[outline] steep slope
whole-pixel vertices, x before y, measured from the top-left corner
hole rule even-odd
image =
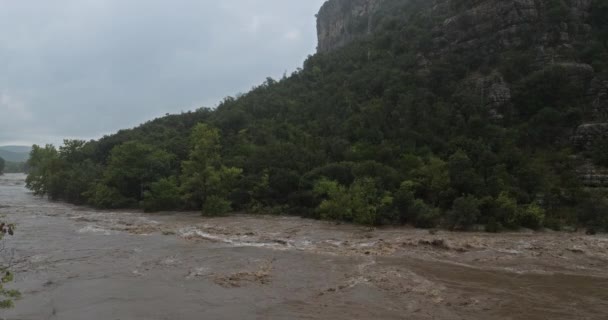
[[[368,38],[372,30],[381,29],[387,24],[395,24],[394,19],[402,20],[404,16],[388,8],[399,8],[395,3],[405,3],[421,11],[421,15],[433,22],[426,49],[422,48],[417,52],[420,70],[426,72],[433,61],[458,55],[460,60],[465,59],[468,65],[479,70],[483,68],[486,74],[471,73],[462,83],[464,89],[478,93],[478,99],[500,118],[500,108],[511,104],[513,85],[524,75],[530,76],[558,68],[588,101],[579,110],[585,123],[580,125],[572,136],[573,146],[579,150],[590,151],[608,135],[608,83],[605,76],[606,68],[605,43],[606,39],[605,2],[590,0],[572,1],[504,0],[464,1],[434,0],[423,3],[419,1],[365,0],[356,1],[335,0],[326,2],[319,14],[319,52],[324,53],[343,46],[352,41]],[[580,166],[580,176],[588,186],[597,186],[608,182],[608,175],[591,163],[587,162]],[[401,41],[408,42],[407,35],[402,35]],[[485,57],[485,60],[475,61],[476,57]]]
[[[558,228],[565,224],[584,224],[601,227],[608,226],[607,206],[601,188],[587,189],[582,186],[603,187],[601,166],[608,165],[608,145],[603,128],[606,99],[608,43],[608,5],[605,1],[519,0],[430,0],[329,0],[318,14],[319,53],[306,60],[302,68],[280,81],[270,79],[242,97],[225,99],[216,110],[201,109],[193,112],[156,119],[137,128],[87,143],[75,142],[61,149],[35,148],[28,185],[37,193],[103,207],[142,206],[148,209],[202,209],[206,214],[235,210],[288,213],[371,224],[408,223],[427,228],[439,224],[452,228],[465,228],[484,223],[490,229],[548,226]]]

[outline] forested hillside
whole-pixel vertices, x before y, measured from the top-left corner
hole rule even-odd
[[[387,0],[374,2],[374,9],[341,25],[339,36],[347,29],[362,30],[361,36],[350,36],[338,46],[309,57],[301,69],[280,80],[269,79],[243,96],[225,98],[215,110],[205,109],[164,117],[95,141],[66,141],[64,146],[34,146],[29,163],[28,187],[39,195],[102,208],[142,208],[149,211],[170,210],[200,210],[207,216],[236,211],[255,213],[288,214],[374,225],[389,224],[412,224],[419,227],[442,226],[453,229],[468,229],[475,225],[485,225],[488,231],[522,227],[533,228],[583,225],[595,229],[608,228],[608,208],[602,183],[591,184],[580,168],[592,166],[596,178],[608,163],[608,139],[581,133],[581,125],[600,122],[595,102],[602,104],[608,92],[608,1],[540,0],[532,19],[506,36],[492,24],[482,19],[495,1],[467,1]],[[523,1],[498,1],[501,9],[511,3],[515,13]],[[340,1],[332,0],[324,9],[340,10]],[[323,10],[318,18],[328,18]]]

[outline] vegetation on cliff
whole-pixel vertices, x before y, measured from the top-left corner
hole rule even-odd
[[[373,35],[356,40],[339,49],[307,58],[302,68],[280,80],[269,79],[243,96],[225,98],[216,110],[204,109],[164,117],[95,141],[66,141],[64,146],[33,146],[27,186],[39,195],[102,208],[140,207],[149,210],[199,210],[211,216],[232,211],[290,214],[368,224],[413,224],[420,227],[444,226],[464,230],[481,223],[490,231],[519,227],[538,228],[545,226],[557,229],[564,225],[587,225],[596,228],[608,228],[608,205],[598,190],[585,189],[576,175],[576,156],[582,152],[572,148],[569,137],[583,120],[588,103],[585,88],[569,76],[571,67],[557,63],[540,70],[526,41],[503,52],[449,51],[433,55],[435,18],[424,13],[429,1],[387,1],[379,10]],[[571,51],[570,60],[591,65],[600,78],[608,72],[608,8],[603,1],[596,1],[586,24],[590,25],[590,37]],[[472,79],[492,78],[497,71],[511,84],[510,103],[493,107],[474,87],[465,85]],[[557,0],[546,21],[547,28],[568,20],[568,11],[560,10],[562,1]],[[604,151],[589,152],[599,163],[606,163]],[[466,17],[458,24],[467,27]]]

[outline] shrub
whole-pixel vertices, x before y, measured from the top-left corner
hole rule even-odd
[[[437,226],[440,218],[440,214],[439,209],[427,205],[423,200],[417,199],[412,204],[408,210],[414,217],[414,226],[420,228],[433,228]]]
[[[594,195],[588,199],[583,202],[578,208],[577,212],[579,219],[579,223],[583,225],[588,228],[591,228],[608,231],[608,201],[604,198],[598,195]]]
[[[473,196],[467,196],[459,198],[454,201],[452,209],[447,212],[446,220],[447,226],[450,230],[458,229],[462,229],[467,230],[471,228],[477,221],[477,220],[480,215],[480,209],[479,211],[480,201]]]
[[[374,180],[368,178],[356,180],[351,186],[347,187],[341,185],[334,181],[324,180],[319,181],[315,187],[315,195],[327,198],[319,205],[317,211],[322,219],[341,220],[360,224],[371,225],[378,223],[382,213],[390,211],[393,203],[393,199],[390,193],[380,191],[376,186]]]
[[[415,217],[410,211],[410,208],[413,204],[415,200],[415,191],[417,187],[415,182],[407,180],[403,182],[398,190],[394,193],[394,206],[398,213],[398,222],[403,224],[414,221]]]
[[[488,232],[493,233],[497,233],[503,230],[503,227],[501,223],[497,221],[494,217],[491,217],[485,226],[485,231]]]
[[[209,196],[206,200],[203,206],[202,212],[204,216],[219,216],[224,215],[232,210],[230,201],[218,196]]]
[[[539,206],[535,204],[531,204],[526,207],[518,210],[517,219],[517,225],[536,230],[541,228],[543,225],[545,217],[545,210]]]
[[[165,178],[151,184],[149,190],[144,193],[143,205],[144,211],[151,212],[174,209],[178,207],[181,201],[181,194],[176,180],[173,176],[172,178]]]
[[[503,192],[498,197],[495,202],[495,215],[497,222],[499,222],[505,227],[513,229],[518,227],[518,216],[519,208],[515,199],[509,196],[507,193]]]
[[[90,188],[92,189],[88,191],[84,194],[89,200],[89,204],[97,208],[104,209],[113,209],[131,207],[135,205],[134,201],[121,195],[118,189],[111,187],[101,183],[99,183]]]

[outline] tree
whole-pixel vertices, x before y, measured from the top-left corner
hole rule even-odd
[[[169,210],[179,208],[181,201],[181,195],[177,180],[174,176],[168,178],[164,178],[150,184],[149,190],[144,192],[143,207],[145,211],[150,212],[165,210]]]
[[[520,209],[517,216],[517,225],[528,228],[536,230],[541,228],[545,220],[546,214],[543,208],[536,204],[530,204],[524,208]]]
[[[230,210],[230,204],[227,198],[233,190],[236,183],[240,178],[242,173],[242,169],[222,165],[221,160],[221,154],[220,135],[219,130],[206,124],[197,124],[192,131],[191,136],[191,149],[189,159],[182,163],[182,174],[181,178],[183,191],[186,199],[193,207],[203,211],[203,214],[210,215],[223,214]]]
[[[443,194],[449,189],[450,183],[450,178],[448,164],[444,161],[437,157],[431,156],[423,166],[413,171],[412,174],[418,188],[416,193],[419,197],[436,206],[441,202]]]
[[[143,200],[144,193],[149,187],[150,184],[170,175],[172,169],[173,155],[154,146],[134,141],[130,141],[120,145],[112,149],[108,163],[103,175],[102,183],[111,188],[115,188],[123,197],[137,201]]]
[[[63,187],[63,181],[65,170],[63,161],[59,158],[59,154],[56,148],[52,145],[47,145],[43,148],[34,144],[30,153],[30,157],[27,163],[30,169],[30,171],[26,179],[26,186],[33,191],[35,195],[42,196],[48,195],[50,198],[54,199],[61,195],[61,191]]]
[[[0,158],[0,174],[1,176],[4,172],[5,167],[6,163],[4,159],[1,156]]]
[[[323,179],[318,182],[315,187],[315,192],[317,196],[327,198],[322,201],[317,210],[322,219],[336,220],[340,220],[369,225],[377,224],[379,218],[384,210],[391,208],[393,203],[393,198],[390,193],[379,190],[376,186],[376,182],[370,178],[358,179],[350,186],[346,187],[341,185],[334,181]]]
[[[459,150],[451,156],[450,156],[448,165],[451,185],[460,194],[475,194],[483,192],[482,188],[483,186],[483,180],[477,173],[474,168],[471,160],[465,152],[461,150]]]
[[[211,215],[237,209],[267,213],[271,211],[373,224],[410,223],[420,227],[433,227],[442,221],[464,230],[472,223],[491,225],[488,230],[543,225],[543,209],[549,221],[560,211],[574,212],[569,221],[600,225],[606,215],[593,216],[584,203],[589,194],[599,192],[577,186],[577,163],[582,151],[571,149],[570,135],[579,126],[589,102],[590,80],[605,80],[608,69],[608,1],[593,0],[589,9],[572,15],[570,0],[544,0],[538,25],[514,28],[514,37],[522,40],[485,53],[478,50],[454,50],[446,43],[434,41],[438,15],[427,14],[430,1],[408,1],[390,0],[378,5],[372,34],[360,41],[356,39],[335,50],[310,56],[294,74],[277,81],[270,79],[245,94],[223,100],[217,108],[168,115],[93,141],[68,140],[58,150],[51,146],[34,148],[28,186],[34,193],[77,203],[89,203],[103,207],[143,207],[149,210],[195,209]],[[539,69],[534,43],[539,36],[547,38],[548,50],[562,62]],[[598,142],[588,154],[598,163],[608,163],[608,144]],[[568,40],[558,34],[566,25],[569,31],[583,30],[586,36]],[[470,1],[451,1],[455,14],[477,5]],[[492,47],[493,37],[481,34],[476,38],[482,47]],[[324,178],[337,184],[326,184],[327,192],[320,195],[318,181]],[[470,16],[461,14],[455,26],[469,26]],[[474,199],[482,199],[478,215]]]
[[[452,209],[448,211],[446,219],[447,227],[452,230],[459,229],[467,230],[476,223],[478,218],[480,215],[480,209],[479,211],[480,201],[473,196],[464,196],[466,197],[461,197],[455,200],[453,204]]]

